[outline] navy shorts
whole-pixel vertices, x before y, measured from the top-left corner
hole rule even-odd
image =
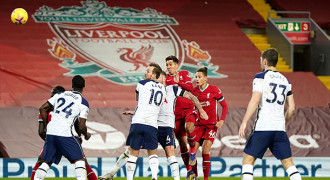
[[[46,135],[46,139],[45,144],[43,150],[42,156],[41,158],[47,162],[58,164],[60,161],[62,156],[66,157],[69,161],[73,161],[84,158],[84,154],[82,149],[81,144],[77,137],[66,137],[51,135]]]
[[[164,149],[167,146],[175,146],[174,136],[173,129],[174,128],[168,127],[158,127],[158,141]]]
[[[290,143],[287,135],[286,132],[282,131],[254,131],[249,137],[246,144],[244,151],[245,153],[250,155],[256,158],[258,158],[262,159],[263,156],[267,149],[268,147],[272,153],[276,158],[281,160],[284,159],[288,158],[292,156],[291,152]]]
[[[143,149],[148,149],[150,150],[157,149],[158,145],[158,129],[152,126],[141,124],[131,124],[130,130],[129,133],[127,140],[126,145],[131,147],[132,149],[137,150],[141,149],[141,146],[143,146]]]

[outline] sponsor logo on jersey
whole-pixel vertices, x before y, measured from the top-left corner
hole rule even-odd
[[[51,55],[61,61],[60,66],[70,71],[63,75],[72,76],[78,74],[86,76],[98,76],[111,82],[123,85],[136,85],[140,80],[144,79],[144,72],[148,64],[152,62],[158,63],[165,69],[164,59],[169,55],[174,55],[180,59],[179,70],[187,70],[192,78],[199,66],[205,66],[209,68],[208,78],[224,78],[228,76],[215,72],[220,68],[210,63],[212,57],[207,51],[200,48],[199,44],[194,41],[181,40],[179,35],[170,27],[180,25],[174,17],[170,17],[150,8],[146,8],[141,11],[132,8],[112,7],[108,6],[105,2],[91,1],[81,1],[82,6],[67,6],[56,9],[47,6],[43,6],[38,9],[33,16],[34,20],[39,23],[47,23],[52,31],[56,36],[56,38],[47,39],[48,50]],[[192,59],[195,63],[185,63],[186,58]]]

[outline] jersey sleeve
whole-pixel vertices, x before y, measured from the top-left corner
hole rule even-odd
[[[58,97],[58,94],[55,94],[54,96],[49,99],[48,98],[48,103],[53,106],[54,106],[56,101]]]
[[[215,87],[214,90],[215,96],[215,100],[216,98],[217,102],[223,101],[224,100],[224,96],[222,94],[221,90],[219,88]]]
[[[182,78],[182,80],[180,77],[178,85],[180,85],[183,89],[191,92],[192,90],[193,92],[193,86],[191,80],[191,78],[189,76],[189,72],[187,71],[182,71],[181,70],[180,75]]]
[[[172,86],[174,94],[176,95],[174,96],[178,96],[183,97],[183,96],[185,92],[186,91],[182,89],[182,88],[174,86]]]
[[[87,118],[89,111],[89,104],[86,99],[82,98],[82,101],[80,107],[81,107],[81,111],[79,117],[82,118],[87,119]]]
[[[253,80],[253,91],[252,89],[253,93],[255,91],[261,92],[261,94],[263,89],[264,73],[259,73],[257,74],[256,74]]]

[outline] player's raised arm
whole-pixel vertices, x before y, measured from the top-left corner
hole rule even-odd
[[[192,92],[193,90],[193,86],[191,80],[191,78],[189,76],[189,72],[187,71],[181,71],[180,73],[180,77],[181,76],[183,80],[181,82],[179,79],[179,74],[175,76],[174,81],[181,87],[185,90]]]
[[[191,93],[187,91],[184,91],[183,97],[192,101],[195,105],[199,112],[202,119],[207,120],[208,120],[208,116],[206,112],[203,110],[202,106],[196,96],[195,96]]]
[[[244,136],[245,138],[245,130],[247,123],[250,119],[253,114],[257,108],[260,101],[261,96],[261,92],[257,91],[254,91],[251,98],[247,108],[247,110],[245,114],[239,130],[239,136],[243,138]]]
[[[295,109],[295,104],[293,96],[293,94],[289,95],[288,95],[286,99],[287,109],[285,115],[285,121],[287,124],[289,120],[290,120],[294,113]]]

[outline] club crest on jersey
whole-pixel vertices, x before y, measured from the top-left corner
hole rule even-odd
[[[202,66],[207,66],[209,70],[208,78],[224,78],[228,76],[216,72],[219,67],[210,63],[211,57],[207,51],[201,49],[199,45],[193,41],[181,40],[171,26],[180,24],[175,19],[153,9],[146,8],[141,11],[132,8],[112,7],[108,6],[105,2],[93,1],[81,1],[82,6],[61,7],[56,9],[47,6],[43,6],[38,9],[33,16],[34,20],[39,23],[47,23],[50,28],[57,38],[47,39],[50,54],[61,61],[60,66],[70,71],[63,75],[72,76],[78,74],[86,76],[98,76],[111,82],[123,85],[136,85],[137,82],[144,79],[144,72],[149,63],[154,62],[159,64],[165,69],[164,58],[170,55],[174,55],[180,59],[179,70],[187,70],[192,78],[198,68]],[[185,63],[185,56],[196,63]]]

